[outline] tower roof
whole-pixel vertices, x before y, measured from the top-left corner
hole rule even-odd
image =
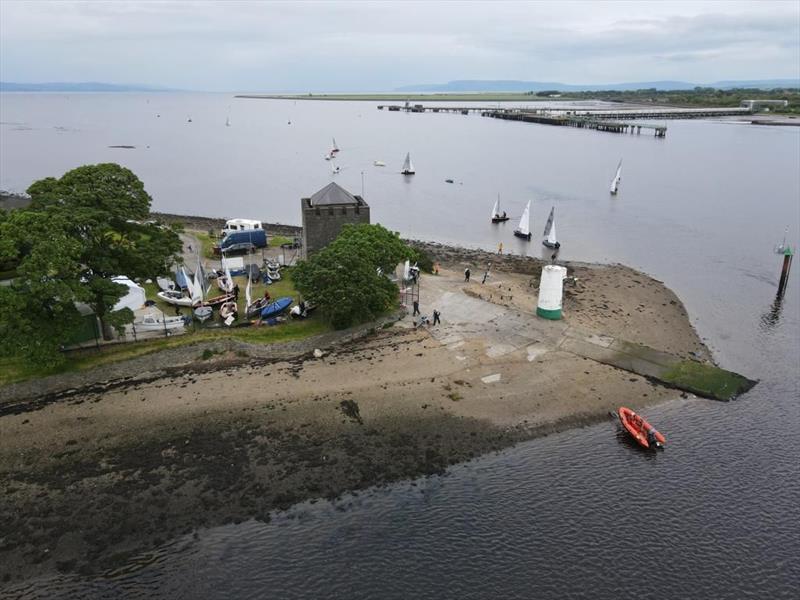
[[[332,182],[315,193],[310,198],[310,206],[337,205],[359,205],[360,201],[356,197],[340,186],[336,182]]]

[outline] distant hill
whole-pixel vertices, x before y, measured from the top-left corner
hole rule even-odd
[[[165,91],[172,91],[167,88],[136,84],[115,84],[96,82],[60,82],[38,83],[26,83],[6,82],[0,81],[0,91],[11,92],[127,92],[144,91],[148,92]]]
[[[396,92],[517,92],[531,91],[536,92],[548,90],[565,92],[613,90],[628,91],[653,88],[666,91],[692,89],[698,86],[722,89],[741,88],[768,89],[790,87],[800,87],[800,79],[773,79],[764,80],[723,81],[703,84],[679,81],[659,81],[603,84],[566,84],[555,82],[547,82],[508,80],[457,80],[441,84],[421,84],[405,86],[395,89]]]

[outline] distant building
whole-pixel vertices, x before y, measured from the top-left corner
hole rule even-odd
[[[303,249],[304,258],[308,257],[326,246],[337,237],[345,224],[351,224],[370,223],[370,208],[361,196],[353,195],[336,183],[332,182],[308,198],[301,198]]]
[[[753,99],[749,100],[742,100],[740,104],[740,108],[746,108],[752,111],[767,110],[771,108],[784,108],[788,106],[788,100],[764,100]]]

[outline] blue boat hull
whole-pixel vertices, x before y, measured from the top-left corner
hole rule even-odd
[[[293,303],[293,299],[290,297],[282,297],[266,306],[261,312],[261,318],[266,319],[278,315],[286,310]]]

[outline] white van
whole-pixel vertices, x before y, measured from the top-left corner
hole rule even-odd
[[[242,219],[232,219],[226,221],[225,225],[222,230],[221,234],[223,238],[229,234],[238,231],[259,230],[263,228],[262,223],[256,220]]]

